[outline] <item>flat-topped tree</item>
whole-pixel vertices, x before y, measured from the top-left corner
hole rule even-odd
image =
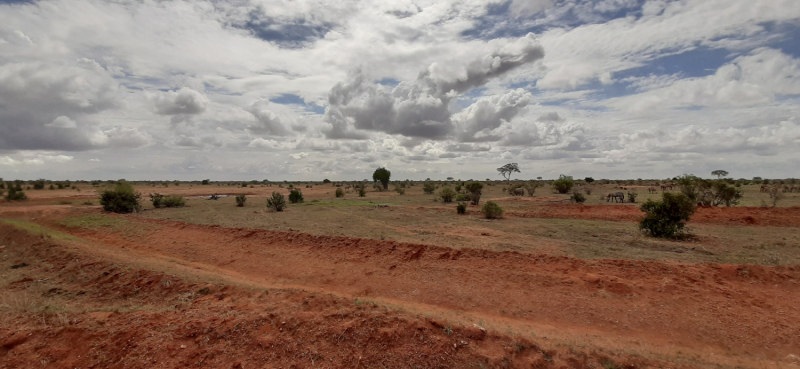
[[[390,179],[391,173],[389,170],[384,167],[378,167],[373,174],[373,181],[380,181],[383,186],[384,190],[388,189],[388,184]]]
[[[719,180],[720,179],[729,175],[729,172],[728,172],[724,170],[715,170],[711,172],[711,174],[717,176]]]
[[[510,163],[498,168],[497,169],[497,170],[506,180],[510,182],[510,178],[511,176],[514,172],[519,173],[520,173],[519,167],[517,163]]]

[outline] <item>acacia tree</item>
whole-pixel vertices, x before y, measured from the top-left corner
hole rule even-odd
[[[376,181],[380,181],[383,186],[384,190],[388,189],[388,184],[390,179],[391,173],[389,170],[384,167],[378,167],[373,174],[373,181],[378,182]]]
[[[719,180],[720,179],[724,177],[728,176],[729,172],[728,172],[724,170],[715,170],[711,172],[711,174],[717,176]]]
[[[501,176],[503,176],[506,180],[510,182],[510,178],[511,176],[514,172],[519,173],[520,173],[519,167],[517,163],[509,163],[497,169]]]

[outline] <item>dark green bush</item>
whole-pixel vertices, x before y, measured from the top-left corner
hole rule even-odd
[[[285,197],[281,194],[277,192],[273,192],[271,198],[267,200],[267,208],[280,212],[283,211],[286,206],[286,202]]]
[[[492,201],[487,201],[482,208],[481,211],[485,217],[485,218],[490,219],[496,219],[502,216],[503,210],[498,204]]]
[[[343,192],[342,188],[337,188],[335,192],[335,195],[337,198],[345,196],[344,195],[344,190]]]
[[[140,205],[141,194],[134,191],[133,187],[127,182],[121,180],[112,190],[112,187],[101,192],[100,203],[106,212],[125,213],[137,212],[141,210],[141,203]]]
[[[241,187],[248,187],[248,184],[246,182],[242,182],[244,183],[241,183]]]
[[[401,186],[395,186],[395,190],[398,194],[403,195],[404,195],[405,191],[405,188]]]
[[[40,179],[33,182],[33,189],[36,190],[43,190],[45,187],[45,181],[44,179]]]
[[[464,214],[466,213],[467,205],[465,202],[459,202],[457,206],[457,213],[460,214]]]
[[[153,193],[155,194],[149,194],[150,200],[155,208],[159,208],[163,205],[162,201],[164,197],[165,196],[158,193]]]
[[[482,194],[482,190],[484,186],[483,183],[477,182],[469,182],[465,184],[465,189],[470,193],[470,197],[469,201],[471,201],[473,205],[478,205]]]
[[[628,197],[628,201],[631,203],[635,203],[638,196],[638,194],[637,192],[632,190],[627,192]]]
[[[6,201],[20,201],[27,200],[27,197],[23,191],[17,189],[16,187],[9,185],[8,194],[4,197]]]
[[[236,200],[237,207],[243,207],[247,199],[245,194],[240,194],[235,197],[235,202]]]
[[[292,189],[289,195],[289,199],[291,203],[300,203],[304,202],[304,199],[302,194],[300,190],[296,189]]]
[[[423,185],[423,192],[426,194],[433,194],[435,190],[435,186],[434,184],[429,182],[425,182]]]
[[[460,193],[455,196],[455,201],[461,202],[466,201],[470,201],[472,200],[472,196],[469,194],[460,194]]]
[[[568,193],[574,185],[575,181],[571,176],[567,176],[562,174],[557,180],[553,181],[552,185],[555,190],[559,193],[564,194]]]
[[[210,184],[210,180],[209,179],[206,179],[202,180],[201,184],[204,185],[208,185]]]
[[[451,188],[447,187],[444,187],[440,192],[440,196],[442,199],[444,203],[448,203],[452,202],[456,194]]]
[[[325,184],[332,182],[328,179],[324,179],[323,182]]]
[[[571,195],[570,200],[570,201],[581,204],[585,202],[586,201],[586,197],[582,194],[579,192],[575,192]]]
[[[639,228],[654,237],[659,237],[670,238],[680,236],[684,231],[685,227],[685,223],[695,211],[694,202],[685,195],[681,193],[677,193],[663,192],[661,201],[657,201],[649,200],[641,205],[640,209],[646,213],[645,217],[640,221]]]
[[[357,186],[358,194],[359,197],[365,197],[366,193],[366,189],[364,184],[362,182],[361,184]]]

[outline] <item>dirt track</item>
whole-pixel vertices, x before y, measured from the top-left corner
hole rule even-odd
[[[542,338],[619,350],[634,348],[661,355],[673,355],[678,350],[709,361],[733,365],[762,365],[769,362],[782,362],[800,350],[800,267],[771,267],[691,264],[606,260],[589,261],[561,257],[478,250],[455,250],[438,247],[342,237],[331,237],[248,229],[235,229],[126,217],[130,221],[139,223],[144,232],[135,238],[105,229],[61,229],[67,232],[114,249],[147,257],[156,256],[204,270],[230,276],[247,283],[269,287],[293,287],[345,296],[372,299],[407,310],[439,314],[441,318],[463,323],[484,322],[487,326]]]

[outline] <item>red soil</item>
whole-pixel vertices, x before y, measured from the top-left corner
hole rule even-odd
[[[718,224],[727,225],[744,225],[794,227],[800,227],[800,207],[771,208],[753,207],[700,207],[692,217],[690,223]],[[623,205],[591,205],[569,204],[546,204],[533,206],[531,211],[523,212],[508,212],[504,215],[535,218],[581,219],[590,220],[626,221],[638,221],[644,216],[637,206]]]
[[[342,297],[286,288],[257,291],[202,283],[187,283],[173,275],[141,270],[87,253],[85,249],[62,246],[4,225],[0,225],[0,242],[7,244],[0,251],[4,261],[29,261],[22,278],[0,288],[3,298],[43,288],[43,296],[67,306],[67,313],[50,310],[47,306],[22,313],[2,313],[0,317],[11,314],[12,324],[5,318],[0,326],[0,368],[175,368],[182,367],[237,368],[292,368],[311,367],[334,368],[409,368],[501,367],[524,368],[567,367],[598,367],[613,362],[625,368],[664,366],[668,363],[643,358],[557,348],[546,341],[542,344],[523,338],[488,332],[476,326],[461,326],[434,319],[425,319],[371,304],[360,304]],[[235,238],[243,236],[248,231],[231,231]]]
[[[632,350],[672,355],[679,351],[708,362],[748,366],[779,362],[800,352],[800,267],[774,267],[611,260],[581,260],[562,257],[467,249],[457,250],[441,247],[342,237],[331,237],[248,229],[235,229],[126,217],[145,231],[142,236],[130,237],[108,230],[61,230],[103,245],[107,249],[133,254],[143,258],[156,256],[252,284],[268,287],[292,287],[350,297],[374,298],[405,309],[436,313],[468,326],[477,321],[516,332],[530,332],[573,345],[607,348],[613,351]]]

